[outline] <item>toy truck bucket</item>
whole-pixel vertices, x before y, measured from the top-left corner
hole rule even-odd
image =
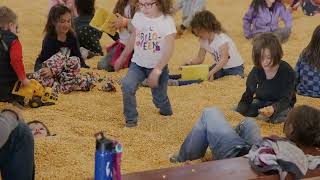
[[[15,84],[14,89],[13,87],[12,94],[13,94],[24,97],[28,99],[32,99],[33,95],[33,90],[32,88],[28,88],[22,87],[22,83],[21,81],[17,81]]]

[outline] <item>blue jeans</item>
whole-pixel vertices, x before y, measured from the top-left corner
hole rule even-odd
[[[125,118],[127,123],[137,123],[138,113],[136,107],[137,107],[136,100],[136,92],[139,85],[143,80],[147,78],[153,69],[151,68],[146,68],[139,66],[135,63],[131,63],[127,75],[122,79],[121,84],[122,82],[123,105]],[[171,105],[167,94],[167,90],[168,84],[167,86],[169,76],[168,67],[166,66],[163,70],[159,78],[159,85],[155,88],[151,88],[153,98],[153,102],[156,107],[160,109],[160,114],[165,115],[171,115],[172,113]]]
[[[204,110],[200,118],[196,123],[192,130],[188,135],[181,147],[177,159],[179,162],[183,162],[187,160],[193,160],[198,159],[204,156],[209,145],[214,158],[217,160],[221,159],[237,157],[242,147],[248,147],[247,150],[254,144],[261,140],[260,129],[257,125],[254,120],[249,118],[244,120],[239,123],[235,129],[233,129],[224,116],[224,115],[218,108],[212,107]]]
[[[4,180],[30,180],[34,179],[34,143],[33,136],[29,127],[25,124],[20,122],[16,128],[12,131],[7,141],[0,149],[0,164],[1,178]]]
[[[215,73],[214,75],[214,79],[218,79],[224,77],[224,76],[233,75],[238,75],[242,77],[244,76],[244,66],[242,65],[238,66],[232,68],[226,69],[222,69]],[[217,65],[215,64],[213,65],[208,69],[211,70]]]

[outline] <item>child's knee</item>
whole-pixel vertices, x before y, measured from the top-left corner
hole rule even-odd
[[[240,122],[239,125],[241,125],[247,128],[253,129],[254,128],[258,128],[258,126],[256,122],[253,118],[246,118]]]
[[[203,116],[208,117],[213,117],[209,119],[215,119],[215,117],[223,115],[221,116],[224,116],[221,110],[220,111],[217,107],[213,106],[215,107],[210,107],[205,109],[203,112]]]
[[[122,92],[125,94],[130,94],[135,93],[137,89],[138,83],[133,81],[129,78],[127,76],[121,80],[122,87],[120,88],[122,88]]]

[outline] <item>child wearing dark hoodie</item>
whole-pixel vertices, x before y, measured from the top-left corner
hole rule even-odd
[[[23,97],[17,96],[11,93],[16,81],[20,80],[22,82],[22,86],[29,86],[30,83],[26,76],[24,65],[22,59],[22,46],[19,40],[17,35],[18,29],[17,16],[12,10],[5,6],[1,6],[0,9],[0,102],[16,102],[24,105]]]

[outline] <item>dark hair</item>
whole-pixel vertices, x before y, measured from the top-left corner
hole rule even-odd
[[[303,61],[312,66],[316,67],[316,69],[320,70],[320,25],[318,25],[315,29],[312,36],[311,40],[308,45],[302,52],[302,56],[304,56]]]
[[[157,1],[157,5],[162,13],[165,15],[169,15],[173,12],[171,10],[173,6],[172,0],[155,0]]]
[[[262,7],[266,7],[267,9],[267,5],[266,0],[254,0],[252,1],[250,6],[253,7],[255,13],[258,12],[259,8]],[[271,9],[273,9],[273,8],[277,2],[278,3],[279,3],[284,6],[281,0],[275,0],[275,1],[272,6]]]
[[[282,47],[279,40],[274,34],[270,33],[262,33],[254,38],[253,41],[252,56],[253,62],[256,67],[261,67],[262,50],[267,49],[269,49],[271,54],[272,64],[273,66],[279,64],[283,56],[283,52]]]
[[[126,5],[127,7],[128,1],[130,4],[130,11],[131,15],[130,13],[131,19],[134,15],[136,10],[136,4],[137,0],[118,0],[113,10],[114,15],[115,14],[118,13],[123,16],[124,16],[124,12]]]
[[[320,145],[320,110],[306,105],[300,105],[302,106],[298,106],[291,110],[284,125],[284,131],[291,126],[292,130],[293,131],[286,135],[288,139],[298,144],[309,146],[316,146]]]
[[[213,32],[217,33],[224,32],[223,28],[222,28],[221,24],[217,19],[213,13],[207,10],[202,10],[204,11],[197,12],[194,16],[190,24],[192,32],[194,32],[194,30],[205,30],[209,32]]]
[[[51,134],[49,130],[45,124],[40,121],[37,120],[31,121],[26,124],[29,125],[33,123],[39,123],[45,128],[47,132],[47,136],[50,136]]]
[[[75,6],[79,15],[94,15],[95,7],[95,0],[75,0]]]
[[[5,6],[0,6],[0,28],[2,28],[4,26],[9,24],[10,23],[17,23],[17,16],[15,12],[9,8]]]
[[[52,37],[56,37],[57,36],[55,28],[55,23],[57,23],[62,15],[68,13],[72,14],[71,10],[67,7],[63,5],[59,4],[54,6],[50,9],[48,16],[47,22],[44,29],[44,33],[46,33],[46,36]],[[68,31],[74,35],[72,28]]]

